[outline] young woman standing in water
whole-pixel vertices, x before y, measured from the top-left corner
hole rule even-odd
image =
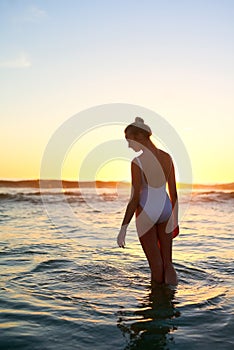
[[[148,261],[151,271],[151,282],[164,283],[172,285],[177,285],[177,276],[172,263],[172,239],[179,233],[178,218],[178,204],[174,166],[172,160],[169,154],[157,148],[149,137],[152,135],[151,129],[144,122],[142,118],[137,117],[134,122],[126,127],[125,132],[126,139],[130,148],[137,152],[142,151],[139,157],[134,158],[131,164],[132,182],[132,191],[131,195],[117,240],[118,245],[124,248],[127,228],[135,212],[136,216],[136,226],[139,239]],[[166,183],[168,185],[169,197],[166,191]]]

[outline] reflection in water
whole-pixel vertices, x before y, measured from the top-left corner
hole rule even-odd
[[[176,289],[173,287],[166,285],[157,285],[150,288],[150,293],[142,299],[137,309],[133,310],[120,310],[118,313],[117,325],[128,342],[125,350],[130,349],[166,349],[169,342],[173,344],[173,331],[177,329],[175,325],[174,319],[180,316],[180,312],[175,307],[173,302]]]

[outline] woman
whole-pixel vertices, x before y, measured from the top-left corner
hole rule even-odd
[[[132,191],[131,195],[117,240],[118,245],[124,248],[127,228],[135,212],[136,214],[136,226],[140,242],[147,258],[151,271],[151,282],[164,283],[172,285],[177,285],[177,276],[172,263],[172,238],[176,236],[179,232],[178,219],[178,204],[174,166],[171,158],[169,154],[157,148],[153,143],[150,138],[152,134],[151,129],[144,122],[142,118],[137,117],[134,122],[126,127],[125,132],[125,136],[130,148],[137,152],[142,151],[141,155],[133,159],[131,164],[132,182]],[[166,184],[168,184],[169,196],[166,191]]]

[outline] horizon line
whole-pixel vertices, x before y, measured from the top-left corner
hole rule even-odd
[[[0,179],[0,184],[5,182],[14,185],[12,184],[29,183],[36,183],[34,184],[41,182],[60,182],[69,184],[90,183],[111,184],[116,184],[120,183],[126,185],[131,185],[131,181],[123,180],[87,180],[80,180],[82,181],[77,180],[57,179],[41,179],[37,178],[31,179],[14,179],[6,178],[4,179]],[[234,186],[234,182],[226,182],[204,183],[193,183],[179,182],[179,181],[175,183],[180,187],[195,187],[199,186],[202,187],[207,186],[205,187],[212,186]]]

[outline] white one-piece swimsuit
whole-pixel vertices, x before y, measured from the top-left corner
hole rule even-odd
[[[142,182],[142,186],[140,196],[140,205],[149,218],[155,223],[160,223],[164,222],[168,220],[172,213],[172,205],[166,190],[166,184],[160,187],[152,187],[146,183],[141,162],[138,156],[136,160],[141,170]]]

